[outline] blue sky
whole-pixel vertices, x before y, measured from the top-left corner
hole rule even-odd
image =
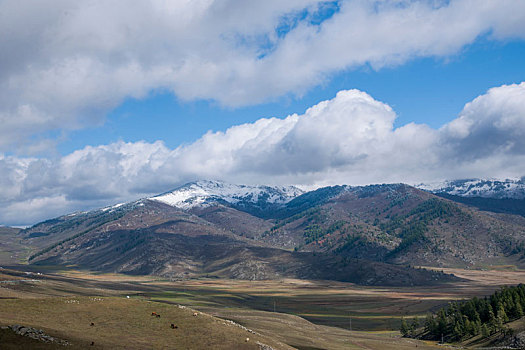
[[[414,184],[465,178],[519,178],[525,174],[525,1],[506,0],[342,0],[338,1],[288,0],[244,1],[240,0],[144,1],[131,4],[123,0],[79,2],[41,1],[28,5],[15,0],[0,2],[0,52],[0,224],[24,225],[65,213],[93,208],[153,195],[197,179],[213,179],[250,184],[296,185],[311,188],[334,184],[361,184],[399,182]]]

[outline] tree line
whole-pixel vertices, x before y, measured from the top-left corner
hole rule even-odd
[[[483,298],[475,297],[467,301],[453,302],[446,307],[442,308],[435,314],[428,314],[424,322],[422,333],[418,319],[413,320],[410,324],[403,318],[400,331],[404,337],[420,337],[436,340],[459,341],[480,335],[487,337],[495,333],[512,334],[513,330],[505,324],[524,316],[525,298],[525,284],[512,287],[504,287],[490,296]]]

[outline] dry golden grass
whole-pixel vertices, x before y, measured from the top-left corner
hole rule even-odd
[[[487,270],[472,270],[448,268],[440,269],[445,272],[454,274],[459,277],[484,286],[492,286],[515,285],[525,282],[525,270],[521,270],[508,266],[509,267]]]
[[[20,323],[44,329],[53,335],[69,339],[82,345],[94,340],[102,348],[167,348],[176,344],[181,348],[226,348],[224,343],[234,349],[238,347],[225,339],[243,340],[245,331],[222,324],[220,318],[233,320],[261,334],[261,341],[277,348],[286,348],[286,344],[302,349],[403,349],[412,348],[429,349],[438,347],[435,343],[400,338],[397,328],[401,317],[423,316],[429,309],[445,305],[448,301],[490,294],[502,284],[517,284],[525,280],[523,271],[485,271],[444,269],[465,279],[461,282],[437,287],[420,287],[390,288],[358,286],[348,283],[286,279],[278,281],[252,281],[208,279],[181,281],[169,281],[149,276],[131,276],[115,274],[94,274],[84,271],[69,270],[38,276],[39,282],[28,281],[10,284],[0,284],[0,298],[16,298],[12,300],[0,300],[0,324]],[[195,318],[183,314],[189,309],[179,309],[175,304],[183,304],[212,315]],[[186,330],[182,336],[169,328],[173,320],[183,325]],[[6,270],[0,270],[2,280],[16,280],[16,274]],[[158,320],[149,316],[153,310],[163,316]],[[66,303],[67,300],[79,300],[80,303]],[[354,331],[348,331],[350,318]],[[88,327],[90,322],[95,322],[96,328]],[[95,301],[93,296],[101,297],[103,301]],[[251,347],[252,343],[240,345]],[[247,335],[254,341],[254,335]],[[276,312],[271,312],[275,304]]]
[[[82,279],[91,280],[113,282],[139,282],[143,283],[150,282],[162,281],[164,279],[154,276],[147,276],[127,275],[115,273],[94,273],[87,271],[83,271],[71,269],[72,270],[68,270],[60,271],[60,275],[65,277],[78,278]]]
[[[247,331],[206,314],[199,313],[193,317],[194,311],[187,308],[182,309],[176,306],[156,303],[135,299],[107,297],[56,297],[58,298],[0,300],[0,319],[3,324],[19,324],[44,329],[47,333],[60,338],[69,340],[77,346],[88,346],[93,340],[97,348],[120,349],[259,349],[256,340],[279,349],[290,349],[292,348],[263,336],[252,334]],[[160,318],[150,316],[153,311],[160,314]],[[178,328],[173,330],[170,323],[176,324]],[[245,338],[251,338],[247,343]]]
[[[297,316],[287,314],[243,309],[221,309],[216,311],[215,315],[233,320],[259,332],[301,349],[332,349],[336,350],[351,349],[369,349],[388,350],[417,348],[422,349],[437,349],[436,344],[431,342],[427,343],[410,339],[401,338],[398,331],[371,332],[351,331],[336,327],[317,325]]]

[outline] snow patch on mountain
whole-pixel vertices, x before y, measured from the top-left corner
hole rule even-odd
[[[276,187],[259,185],[255,186],[231,184],[219,181],[214,181],[204,180],[186,184],[172,191],[148,198],[148,199],[161,202],[176,207],[183,209],[189,209],[199,206],[206,206],[218,201],[224,201],[231,204],[237,204],[243,202],[254,203],[258,203],[262,202],[274,204],[284,204],[304,193],[301,189],[293,186],[282,186]]]
[[[466,197],[474,197],[493,198],[500,199],[504,198],[521,199],[525,199],[525,176],[520,179],[514,179],[498,180],[492,179],[488,180],[480,179],[470,179],[458,180],[415,185],[419,188],[434,193],[445,193],[451,195]]]
[[[117,204],[110,206],[102,208],[100,210],[105,212],[110,211],[111,211],[118,208],[123,206],[127,204],[125,203],[121,203]]]

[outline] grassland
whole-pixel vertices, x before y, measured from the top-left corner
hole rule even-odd
[[[454,269],[446,271],[461,276],[465,281],[434,287],[413,287],[387,288],[367,287],[346,283],[323,281],[283,280],[279,281],[203,280],[191,280],[174,283],[159,281],[151,284],[164,286],[161,293],[147,293],[147,297],[157,301],[181,302],[220,314],[224,309],[231,308],[239,309],[247,308],[265,311],[274,311],[300,316],[317,324],[357,330],[373,331],[398,330],[402,317],[424,317],[428,311],[438,309],[449,301],[487,295],[504,285],[515,285],[525,281],[525,272],[508,270],[490,271]]]
[[[170,348],[183,349],[258,349],[257,341],[284,349],[289,348],[259,335],[252,334],[240,328],[208,315],[200,313],[193,317],[194,310],[169,305],[149,302],[142,300],[113,297],[59,297],[42,299],[19,299],[3,300],[0,315],[2,322],[10,324],[20,324],[43,329],[48,333],[56,337],[67,340],[79,347],[88,347],[94,340],[95,348],[128,349],[166,349]],[[160,318],[150,316],[153,311],[160,314]],[[172,323],[178,326],[176,330],[171,328]],[[251,340],[245,341],[247,337]]]
[[[525,271],[502,268],[496,271],[447,270],[465,278],[463,282],[431,288],[414,287],[394,288],[365,287],[347,283],[303,280],[253,281],[207,279],[178,281],[171,281],[149,276],[131,276],[115,274],[97,274],[75,270],[39,270],[40,274],[33,271],[0,270],[0,325],[21,324],[43,329],[51,335],[68,340],[81,348],[95,341],[95,348],[155,348],[200,349],[206,348],[257,349],[256,341],[270,345],[276,349],[399,349],[416,348],[421,349],[444,348],[434,343],[401,338],[397,330],[402,317],[424,316],[427,311],[441,307],[449,301],[490,294],[502,285],[514,285],[525,281]],[[256,336],[223,320],[231,320],[257,332]],[[163,315],[160,319],[150,317],[152,311]],[[180,327],[173,331],[169,326],[174,322]],[[203,313],[195,318],[192,309]]]

